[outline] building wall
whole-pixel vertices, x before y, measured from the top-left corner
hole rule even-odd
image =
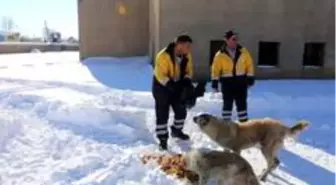
[[[248,48],[254,58],[258,77],[276,78],[297,77],[301,78],[308,77],[335,77],[335,71],[335,38],[334,0],[321,1],[311,0],[298,0],[294,1],[282,0],[210,0],[200,0],[196,2],[192,0],[109,0],[78,0],[80,47],[81,59],[91,56],[121,56],[148,55],[154,57],[157,51],[166,46],[176,35],[184,33],[191,35],[194,40],[193,55],[196,78],[209,78],[210,64],[210,40],[222,40],[225,31],[233,28],[239,32],[241,43]],[[320,68],[306,68],[302,66],[303,61],[304,44],[311,41],[326,43],[325,58],[324,66]],[[271,68],[257,67],[258,45],[260,41],[275,41],[280,43],[278,66]],[[120,5],[126,6],[126,13],[120,12]]]
[[[72,44],[52,43],[54,44],[41,43],[35,42],[37,43],[31,42],[0,42],[0,54],[11,53],[27,53],[31,52],[36,49],[42,52],[55,51],[78,51],[79,47],[77,44]]]
[[[193,52],[196,76],[200,78],[209,78],[210,62],[210,41],[221,39],[227,29],[235,28],[239,33],[241,42],[250,50],[257,66],[258,46],[259,41],[275,41],[280,42],[279,61],[279,65],[274,68],[262,68],[256,67],[258,77],[334,77],[335,56],[334,35],[334,1],[330,0],[323,1],[307,0],[288,1],[284,0],[271,1],[267,0],[240,0],[236,1],[226,0],[199,1],[189,0],[180,1],[176,0],[158,0],[158,6],[150,6],[160,10],[151,10],[151,12],[159,12],[159,22],[150,22],[158,25],[156,30],[159,40],[155,47],[157,49],[163,47],[177,35],[183,33],[187,33],[193,37],[195,42],[193,48]],[[302,68],[304,45],[308,41],[326,42],[325,66],[319,69]],[[156,1],[152,0],[151,4]]]
[[[79,25],[80,47],[80,54],[82,59],[91,56],[125,56],[144,55],[148,55],[149,27],[149,23],[148,19],[149,15],[149,7],[148,0],[101,0],[97,1],[91,0],[78,0],[78,13]]]
[[[1,34],[0,35],[0,42],[6,41],[5,40],[5,36]]]

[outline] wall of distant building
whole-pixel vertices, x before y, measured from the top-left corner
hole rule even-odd
[[[0,42],[6,41],[5,40],[5,36],[1,34],[0,35]]]
[[[148,0],[101,0],[97,1],[93,0],[78,0],[78,10],[80,45],[80,55],[82,59],[92,56],[124,56],[147,55],[148,49],[149,21],[148,23],[149,11],[149,4]]]
[[[0,42],[0,54],[7,53],[26,53],[38,50],[38,51],[42,52],[51,51],[78,51],[79,49],[79,45],[77,44],[52,44],[44,43],[16,42]]]
[[[182,0],[101,0],[97,1],[87,0],[78,0],[78,10],[80,41],[80,54],[82,59],[93,56],[122,56],[149,55],[153,60],[156,53],[170,42],[179,34],[187,32],[194,40],[192,51],[196,78],[209,78],[212,58],[215,53],[223,43],[223,36],[226,31],[234,27],[239,34],[241,44],[247,47],[254,59],[257,76],[261,78],[335,78],[335,11],[334,0],[317,1],[313,0],[297,0],[293,1],[283,0],[270,1],[266,0],[253,1],[249,0],[214,0],[208,1]]]
[[[164,47],[177,35],[183,33],[188,33],[194,39],[193,52],[195,71],[196,76],[209,78],[210,74],[210,66],[212,62],[212,58],[224,42],[223,38],[225,31],[233,28],[238,32],[241,44],[247,47],[253,57],[257,76],[268,78],[274,77],[289,78],[317,78],[324,77],[333,78],[335,75],[335,24],[334,13],[335,11],[334,0],[319,1],[319,3],[313,0],[297,0],[293,1],[283,0],[278,0],[274,1],[264,0],[253,1],[249,0],[220,0],[204,1],[184,0],[182,4],[180,0],[150,0],[150,13],[155,14],[156,20],[149,23],[152,25],[151,35],[155,36],[152,48],[154,48],[151,56]]]

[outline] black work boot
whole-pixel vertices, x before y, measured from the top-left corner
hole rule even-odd
[[[189,140],[190,138],[188,135],[182,132],[182,129],[178,129],[174,127],[171,127],[171,136],[175,138],[177,138],[183,140]]]
[[[160,140],[159,143],[159,150],[164,151],[166,151],[168,149],[167,146],[167,140]]]

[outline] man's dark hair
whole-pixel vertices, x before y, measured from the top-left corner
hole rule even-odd
[[[179,35],[179,36],[175,38],[175,43],[186,43],[187,42],[192,43],[193,42],[190,36],[186,35]]]
[[[237,35],[239,35],[237,33],[232,30],[230,30],[225,33],[225,37],[226,39],[230,39],[232,36]]]

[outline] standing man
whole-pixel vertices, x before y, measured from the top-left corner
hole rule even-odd
[[[247,100],[248,88],[254,84],[254,66],[253,61],[251,56],[246,48],[238,44],[238,38],[236,33],[232,31],[228,31],[225,35],[225,42],[223,46],[216,54],[213,60],[212,67],[211,66],[212,86],[213,90],[218,91],[218,82],[220,82],[223,101],[222,115],[223,119],[227,120],[231,119],[233,105],[234,101],[237,108],[237,112],[238,116],[240,122],[244,122],[248,120],[247,104]]]
[[[167,126],[169,115],[169,110],[171,106],[174,113],[174,122],[171,127],[171,136],[183,140],[189,140],[189,136],[182,131],[187,113],[186,106],[181,100],[181,92],[186,88],[193,87],[191,80],[193,73],[192,60],[190,52],[190,48],[193,40],[187,35],[180,35],[171,43],[157,54],[155,61],[152,91],[155,102],[156,126],[156,135],[159,141],[159,147],[163,150],[167,150],[168,132]]]

